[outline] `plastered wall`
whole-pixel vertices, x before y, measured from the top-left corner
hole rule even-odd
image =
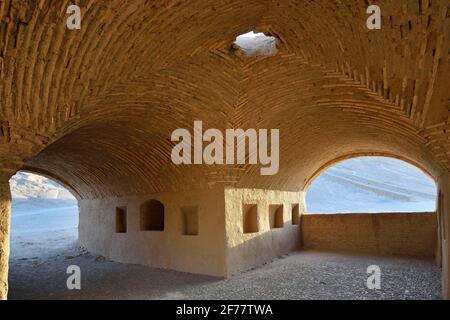
[[[68,183],[82,199],[105,199],[82,201],[82,235],[92,248],[126,260],[140,261],[154,251],[157,257],[150,262],[169,267],[182,265],[184,248],[192,246],[193,253],[204,247],[209,262],[215,254],[208,244],[198,244],[194,238],[184,241],[183,246],[159,257],[157,253],[180,246],[175,231],[168,230],[164,235],[139,234],[111,235],[107,213],[119,202],[111,197],[208,187],[226,182],[248,188],[299,190],[322,165],[347,154],[358,152],[374,152],[396,155],[413,160],[434,174],[441,169],[450,170],[450,139],[448,102],[449,34],[448,0],[424,1],[382,1],[383,13],[393,18],[394,23],[384,23],[382,32],[369,32],[365,29],[367,1],[353,0],[338,1],[318,0],[290,1],[188,1],[182,5],[156,5],[151,1],[90,1],[87,7],[80,1],[84,11],[82,32],[67,31],[65,9],[72,1],[25,1],[3,0],[0,6],[0,170],[15,172],[24,164],[41,172],[48,172]],[[267,130],[275,125],[280,129],[280,173],[275,176],[262,176],[243,166],[176,166],[169,161],[172,144],[167,141],[174,129],[183,128],[191,129],[194,120],[204,120],[205,127],[226,130],[229,125]],[[242,58],[236,50],[230,50],[237,36],[252,29],[279,36],[278,54],[270,57]],[[270,236],[251,235],[247,248],[267,249]],[[245,268],[240,261],[243,250],[232,247],[227,254],[229,261],[238,263],[236,269]],[[0,198],[2,229],[9,224],[9,209]],[[130,201],[131,227],[137,225],[133,217],[140,199],[123,198],[124,203]],[[251,259],[255,264],[285,249],[280,249]],[[443,240],[443,265],[448,266],[448,244]],[[179,203],[167,195],[169,215]],[[284,240],[287,230],[268,233]],[[235,245],[239,227],[229,227]],[[218,236],[215,224],[210,231],[214,241]],[[203,270],[194,254],[195,267],[185,268]],[[239,215],[236,204],[227,216]],[[0,262],[0,274],[7,274],[6,265]],[[7,260],[7,252],[2,251],[0,261]],[[8,233],[0,229],[0,235],[6,239]],[[445,203],[447,209],[449,204],[447,187]]]
[[[80,243],[90,251],[104,256],[114,261],[140,264],[180,271],[218,276],[228,276],[264,264],[282,255],[298,249],[300,224],[292,225],[292,205],[298,205],[299,216],[303,210],[302,193],[246,189],[228,189],[218,188],[208,191],[195,191],[183,193],[163,193],[144,197],[114,198],[80,201],[80,220],[79,233]],[[165,205],[165,231],[140,231],[140,205],[151,199],[156,199]],[[182,207],[198,206],[199,233],[196,237],[183,235]],[[257,218],[258,232],[246,234],[243,229],[243,204],[257,204]],[[269,205],[282,205],[283,226],[272,230],[269,222]],[[116,233],[116,207],[127,208],[127,232],[123,233]]]
[[[226,252],[227,274],[232,275],[266,263],[282,255],[290,252],[299,248],[300,230],[300,224],[296,225],[292,225],[291,218],[291,209],[293,204],[299,204],[299,209],[300,215],[303,211],[304,205],[304,193],[300,192],[291,192],[250,189],[225,189],[225,198],[226,236]],[[245,204],[252,204],[257,205],[257,216],[258,232],[245,234],[243,228],[244,210],[243,208]],[[269,206],[278,204],[283,206],[283,216],[284,224],[283,228],[271,229],[269,221]]]
[[[442,259],[442,294],[444,299],[450,299],[450,269],[449,265],[450,261],[450,248],[449,244],[450,232],[449,228],[450,220],[450,198],[449,194],[450,190],[450,174],[447,173],[440,177],[439,182],[439,187],[442,192],[442,199],[440,205],[440,224]]]
[[[8,262],[10,247],[10,219],[11,199],[11,195],[8,180],[0,175],[0,300],[6,299],[8,290]]]
[[[113,198],[80,201],[80,225],[79,229],[80,243],[90,251],[119,262],[140,264],[180,271],[226,277],[257,267],[300,248],[307,249],[361,253],[377,255],[401,255],[433,259],[437,251],[438,222],[436,213],[342,214],[338,215],[322,214],[304,214],[305,193],[256,189],[218,188],[212,190],[154,194],[143,197]],[[140,231],[140,205],[151,199],[155,199],[163,203],[165,208],[165,224],[164,231]],[[198,206],[198,235],[183,235],[183,224],[182,207]],[[127,208],[127,233],[116,233],[116,207]],[[246,212],[250,205],[256,208],[255,230],[245,230]],[[274,221],[281,221],[274,218],[271,207],[281,207],[282,225],[274,225]],[[292,224],[292,209],[298,204],[299,224]],[[444,277],[448,277],[447,263],[448,254],[444,240]]]
[[[90,251],[104,256],[114,261],[146,265],[180,271],[218,276],[225,276],[225,231],[223,187],[207,191],[195,191],[180,193],[162,193],[143,197],[115,198],[96,200],[80,200],[80,218],[79,235],[80,243]],[[163,203],[165,208],[165,222],[164,231],[140,231],[140,205],[150,199],[155,199]],[[181,208],[185,206],[198,206],[199,228],[199,235],[183,235],[183,220]],[[124,207],[127,206],[127,233],[116,233],[115,224],[116,207]]]
[[[304,249],[350,252],[380,255],[400,255],[424,258],[433,258],[436,252],[437,244],[437,217],[435,213],[386,213],[366,214],[307,214],[302,216],[302,241]]]

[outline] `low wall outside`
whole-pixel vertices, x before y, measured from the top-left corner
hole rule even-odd
[[[437,243],[437,217],[435,213],[383,213],[369,214],[304,214],[301,221],[302,229],[302,245],[304,249],[335,251],[382,255],[398,255],[433,259],[436,253]]]

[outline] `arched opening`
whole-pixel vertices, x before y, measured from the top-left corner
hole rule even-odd
[[[22,164],[54,174],[77,190],[80,207],[80,243],[90,250],[114,261],[143,264],[183,271],[226,276],[231,266],[251,269],[293,248],[279,244],[285,232],[289,241],[298,231],[304,235],[303,200],[305,187],[315,172],[322,173],[320,166],[351,152],[377,151],[396,154],[419,163],[439,179],[441,193],[441,234],[445,296],[450,297],[449,281],[450,157],[447,71],[448,67],[447,4],[443,1],[402,3],[393,1],[383,9],[383,14],[392,18],[380,31],[366,31],[367,2],[315,1],[213,1],[159,4],[124,1],[119,10],[115,1],[80,1],[83,12],[83,32],[67,32],[63,5],[54,5],[52,1],[16,1],[2,7],[0,35],[3,46],[0,71],[0,172],[0,253],[0,281],[0,298],[6,297],[9,208],[8,179]],[[279,172],[273,176],[260,176],[259,164],[175,165],[171,159],[173,131],[183,128],[192,133],[192,123],[202,120],[205,128],[216,128],[223,132],[232,128],[266,130],[279,129]],[[426,241],[413,230],[435,229],[435,217],[427,214],[373,214],[355,215],[351,229],[346,223],[351,215],[325,215],[332,223],[323,223],[316,234],[329,234],[340,226],[356,233],[344,239],[333,238],[333,244],[355,244],[355,239],[365,238],[371,249],[399,253],[421,247],[428,255],[433,234]],[[300,203],[301,226],[268,231],[268,204],[283,204],[287,221],[292,203]],[[179,208],[186,205],[200,205],[201,231],[198,237],[183,237]],[[141,203],[156,198],[163,202],[168,214],[166,221],[163,213],[154,227],[150,216],[143,229],[165,228],[164,232],[141,232]],[[195,233],[195,215],[186,213],[184,233]],[[397,246],[384,247],[384,242],[406,233],[412,238],[401,238]],[[264,31],[266,36],[244,35],[250,30]],[[254,205],[249,212],[242,203]],[[241,237],[242,230],[255,233]]]
[[[283,228],[284,224],[283,215],[283,205],[270,205],[269,208],[269,218],[270,228],[273,229]]]
[[[164,227],[165,213],[164,205],[159,201],[155,200],[151,200],[141,205],[140,214],[140,231],[164,231]]]
[[[360,253],[374,255],[389,255],[413,257],[432,261],[438,256],[438,221],[436,212],[437,190],[434,180],[423,170],[405,161],[395,158],[376,156],[351,157],[332,162],[323,168],[315,177],[307,191],[306,198],[307,213],[302,218],[302,245],[307,249]]]
[[[437,195],[436,184],[430,176],[417,167],[402,160],[387,157],[375,156],[373,157],[358,157],[344,160],[334,164],[324,170],[314,180],[308,189],[306,198],[307,212],[312,213],[359,213],[404,212],[435,212]]]
[[[55,256],[67,254],[69,256],[77,248],[79,217],[78,210],[78,201],[69,190],[60,183],[41,175],[23,171],[20,171],[10,179],[10,186],[12,197],[10,251],[10,266],[9,271],[10,291],[9,295],[11,299],[36,295],[41,288],[34,287],[33,283],[42,276],[41,272],[50,266],[48,260]],[[49,288],[56,284],[49,280],[47,284]]]

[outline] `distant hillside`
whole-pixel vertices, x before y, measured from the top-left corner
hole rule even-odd
[[[73,195],[65,188],[57,183],[51,180],[41,176],[24,172],[20,172],[10,179],[10,182],[13,199],[49,199],[70,200],[74,199]]]
[[[378,157],[366,157],[347,160],[332,167],[326,171],[314,181],[307,194],[307,201],[308,211],[313,213],[382,212],[396,211],[400,212],[415,211],[435,211],[436,187],[434,182],[431,178],[415,167],[397,159]]]

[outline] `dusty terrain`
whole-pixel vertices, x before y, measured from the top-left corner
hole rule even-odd
[[[48,251],[48,255],[26,259],[11,259],[9,299],[440,299],[440,270],[430,262],[405,259],[380,258],[309,252],[298,252],[282,258],[264,266],[225,280],[206,276],[182,273],[134,265],[128,265],[107,261],[100,257],[80,250],[74,243],[69,243],[66,247]],[[82,273],[82,289],[78,291],[69,291],[66,287],[66,268],[70,265],[79,265]],[[382,290],[370,290],[366,288],[367,267],[373,264],[380,265],[382,272]]]

